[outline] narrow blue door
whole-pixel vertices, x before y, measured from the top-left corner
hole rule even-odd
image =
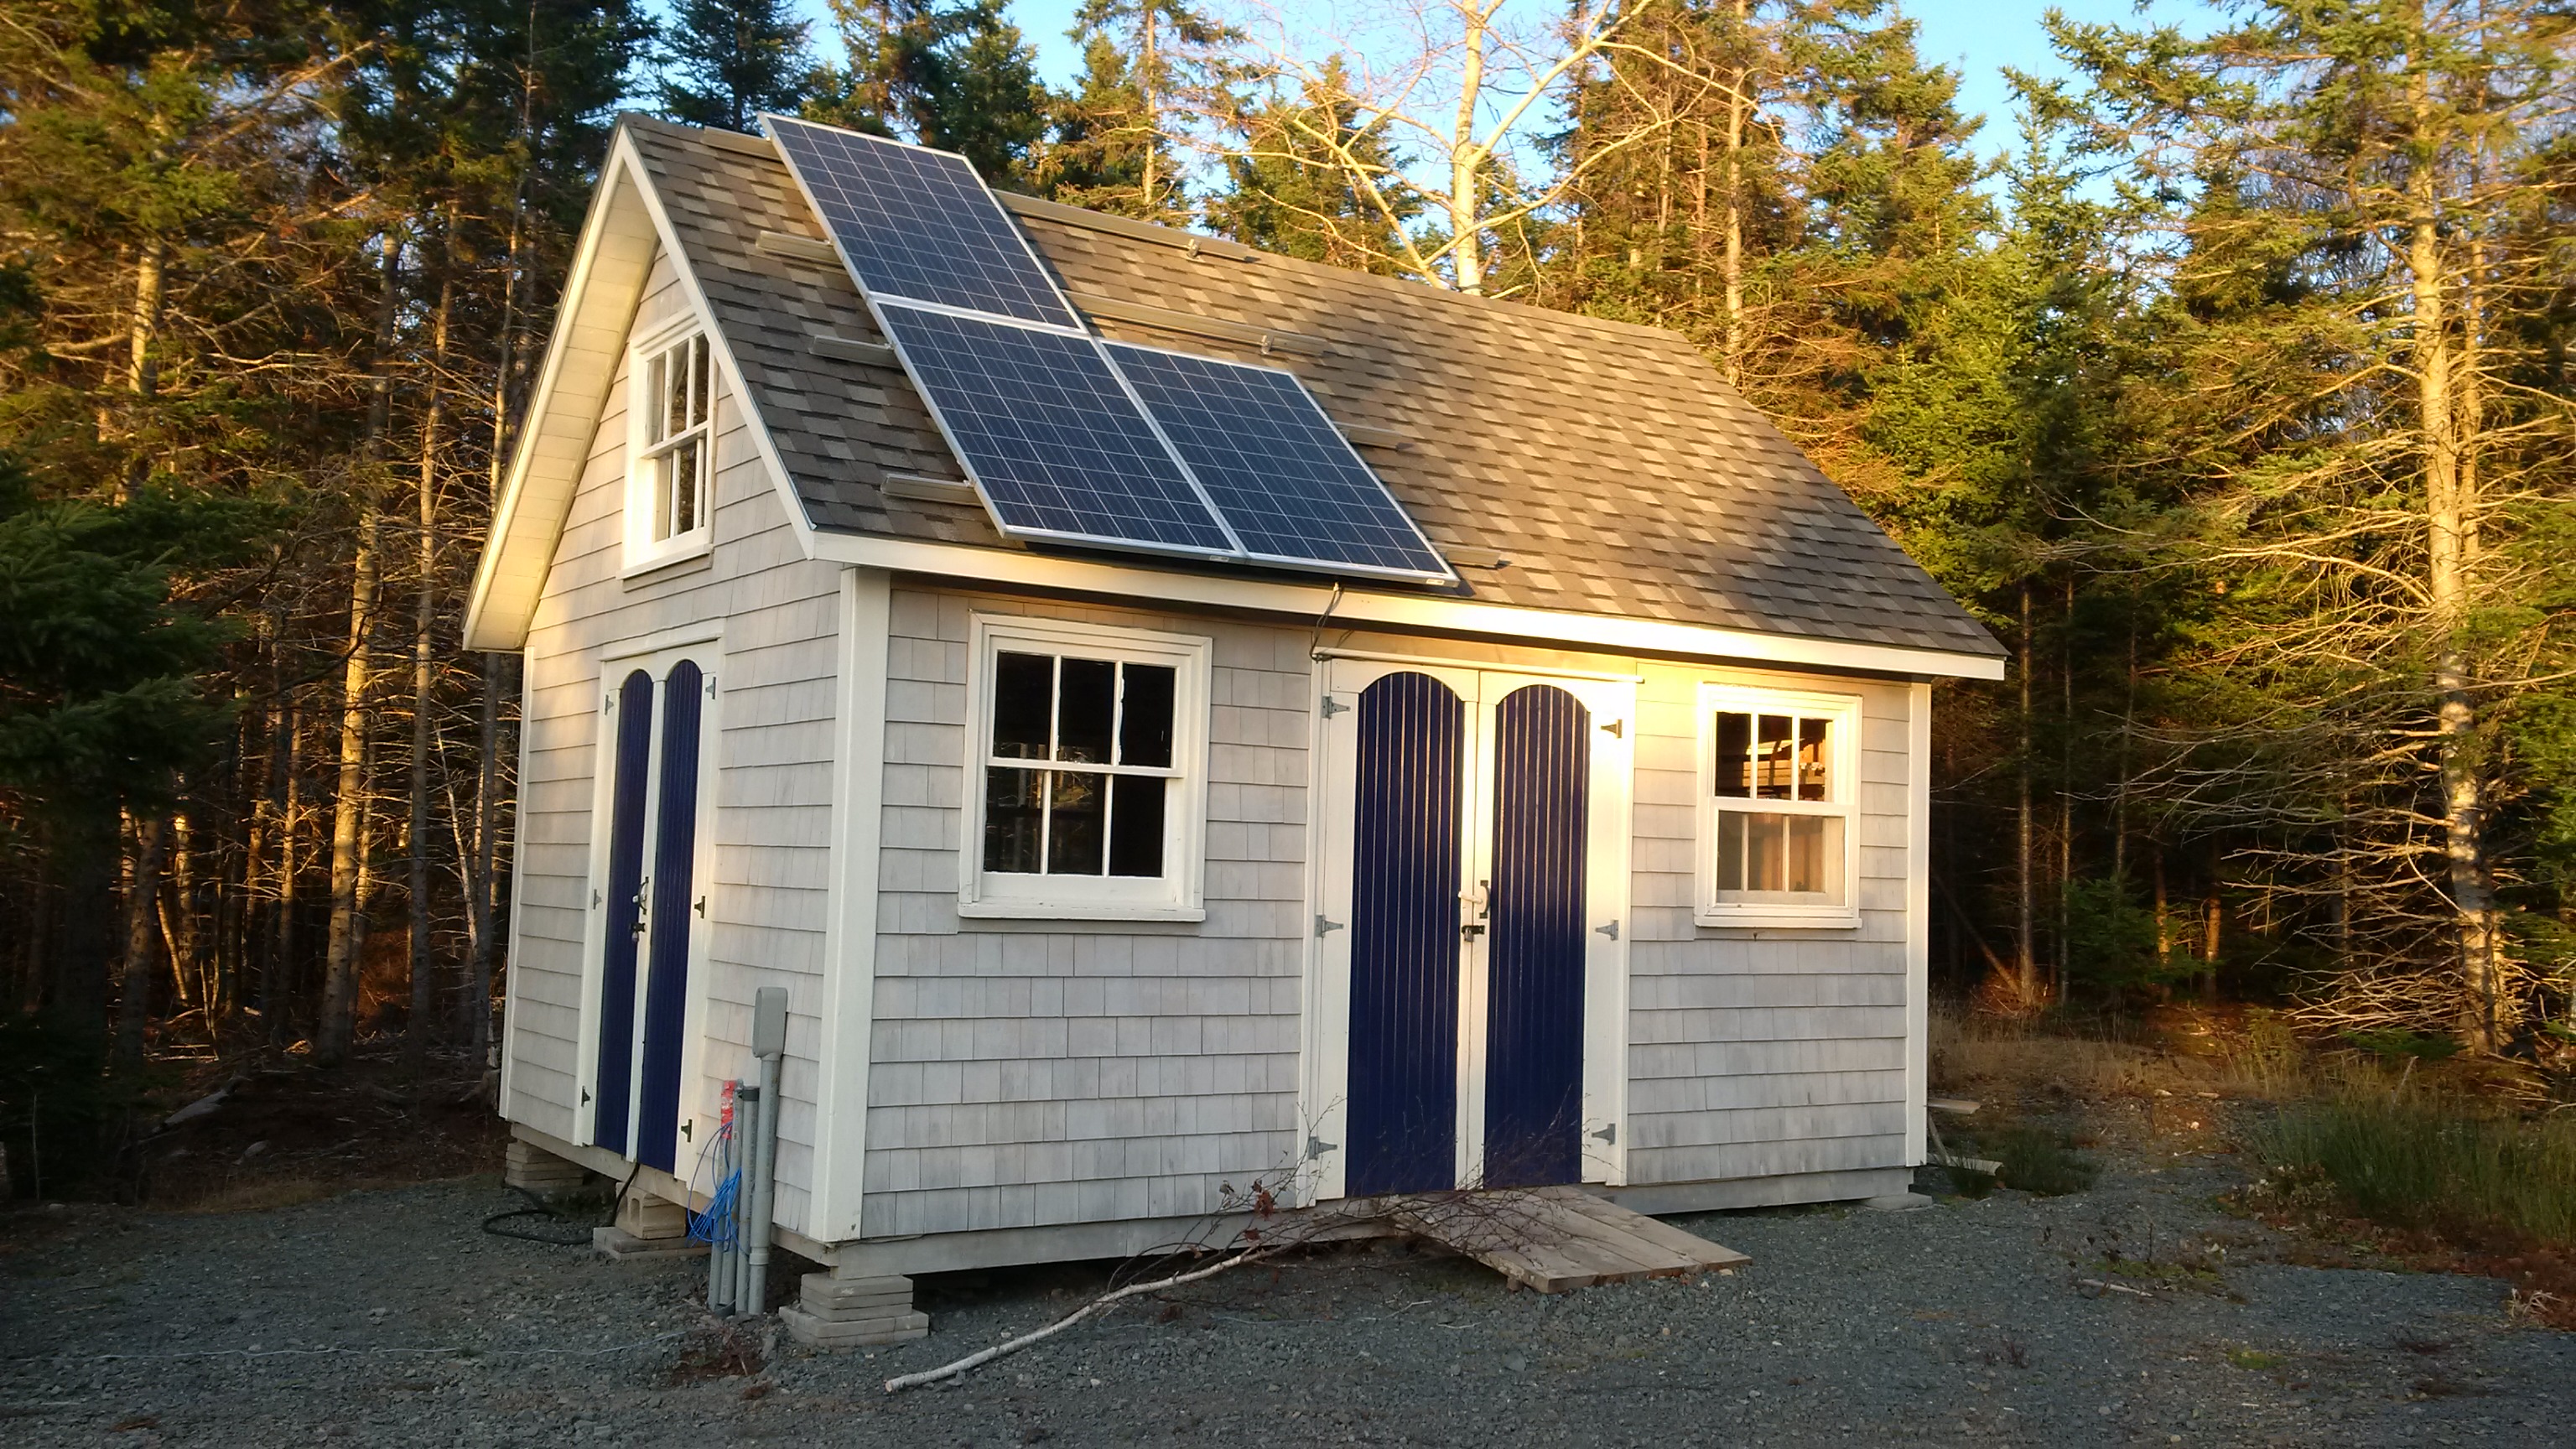
[[[636,996],[638,938],[642,928],[642,868],[654,685],[649,673],[637,669],[622,682],[616,700],[604,953],[598,1012],[593,1142],[623,1155],[628,1142]]]
[[[676,1172],[675,1153],[691,930],[703,674],[693,662],[683,660],[673,666],[665,680],[651,894],[650,939],[638,1107],[636,1161]]]
[[[1362,691],[1358,708],[1354,822],[1347,1114],[1349,1138],[1345,1191],[1352,1196],[1455,1188],[1457,1035],[1462,754],[1466,711],[1456,694],[1431,676],[1403,671],[1382,677]]]
[[[1490,1187],[1537,1186],[1581,1181],[1582,1066],[1586,905],[1589,714],[1575,696],[1552,686],[1528,686],[1507,695],[1496,712],[1493,878],[1489,888],[1489,996],[1483,1184]]]

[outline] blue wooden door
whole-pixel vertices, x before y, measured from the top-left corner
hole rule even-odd
[[[1456,692],[1426,674],[1399,671],[1379,678],[1362,691],[1358,703],[1352,854],[1346,1193],[1353,1196],[1448,1189],[1456,1185],[1462,782],[1468,711]]]
[[[650,881],[647,970],[637,1108],[636,1161],[674,1172],[695,886],[694,875],[704,675],[697,664],[684,658],[672,666],[665,680],[653,832],[653,871]]]
[[[653,727],[654,680],[640,668],[627,675],[615,698],[609,837],[605,897],[606,922],[596,1028],[598,1033],[593,1089],[594,1122],[592,1141],[623,1155],[628,1148],[633,1074],[638,945],[643,928],[643,894],[647,799]]]
[[[1494,711],[1493,772],[1486,944],[1487,1010],[1482,1184],[1491,1188],[1576,1183],[1582,1179],[1583,1073],[1591,714],[1566,689],[1532,684],[1506,694]]]

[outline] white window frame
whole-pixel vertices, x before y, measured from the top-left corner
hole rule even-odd
[[[630,345],[627,369],[629,379],[624,568],[626,575],[706,554],[711,547],[716,475],[714,455],[721,372],[715,361],[713,339],[694,317],[683,317],[634,338]],[[650,438],[651,420],[660,401],[652,385],[653,362],[695,341],[707,349],[705,419],[658,441]],[[661,538],[654,535],[663,486],[661,462],[693,438],[698,442],[697,514],[693,527]]]
[[[970,628],[962,835],[959,852],[959,914],[971,918],[1198,921],[1205,919],[1203,889],[1212,641],[1203,637],[1059,620],[976,614]],[[1165,804],[1164,874],[1160,877],[1068,876],[989,872],[983,866],[987,768],[1028,762],[998,760],[992,754],[994,660],[1005,650],[1173,667],[1175,672],[1172,782]]]
[[[1698,689],[1694,918],[1702,927],[1851,928],[1860,924],[1860,794],[1858,771],[1861,755],[1862,702],[1859,696],[1704,681]],[[1843,822],[1842,902],[1722,899],[1715,883],[1721,813],[1797,814],[1837,818]],[[1833,722],[1828,767],[1829,798],[1823,801],[1768,798],[1722,799],[1716,794],[1716,715],[1722,711],[1829,718]]]

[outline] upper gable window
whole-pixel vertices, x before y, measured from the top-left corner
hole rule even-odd
[[[961,861],[961,913],[1045,918],[1196,919],[1199,913],[1201,819],[1204,812],[1208,642],[1201,638],[1055,621],[978,617],[974,628],[968,824]]]
[[[692,333],[640,348],[632,372],[635,388],[630,411],[632,452],[628,531],[630,569],[703,550],[709,535],[713,472],[712,413],[713,378],[707,337]]]
[[[1700,798],[1698,922],[1709,925],[1850,925],[1858,922],[1855,875],[1859,701],[1852,696],[1798,693],[1710,684],[1700,690]]]

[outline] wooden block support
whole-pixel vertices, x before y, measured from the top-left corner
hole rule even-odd
[[[899,1276],[841,1277],[827,1271],[804,1275],[798,1302],[780,1309],[780,1318],[794,1340],[809,1347],[833,1351],[906,1341],[926,1336],[930,1324],[926,1314],[912,1310],[912,1280]]]
[[[527,1142],[513,1139],[506,1146],[504,1180],[506,1185],[542,1195],[578,1190],[591,1175],[578,1164],[547,1152]]]

